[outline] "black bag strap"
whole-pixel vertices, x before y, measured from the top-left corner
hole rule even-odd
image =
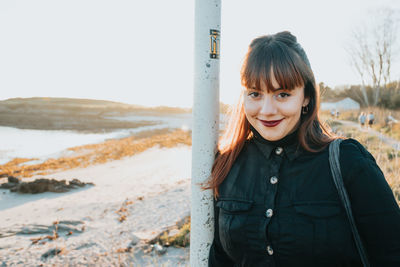
[[[363,266],[367,267],[371,266],[357,229],[352,212],[350,203],[347,192],[344,186],[340,167],[340,163],[339,159],[340,155],[340,144],[342,141],[342,139],[336,139],[330,143],[329,148],[329,158],[330,166],[334,182],[340,197],[342,203],[344,207],[350,224],[352,232]]]

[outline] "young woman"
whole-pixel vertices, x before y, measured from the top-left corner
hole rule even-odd
[[[256,38],[250,45],[241,73],[242,84],[245,88],[237,112],[220,143],[208,187],[215,191],[215,236],[210,251],[209,266],[362,266],[347,218],[332,177],[328,157],[328,145],[334,138],[320,122],[318,116],[319,94],[310,64],[304,51],[290,32],[282,32]],[[340,165],[345,186],[349,194],[357,227],[371,262],[373,266],[400,266],[400,211],[390,188],[371,154],[357,140],[347,139],[340,144]]]

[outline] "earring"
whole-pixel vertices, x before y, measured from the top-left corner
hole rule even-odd
[[[303,106],[302,109],[302,114],[307,114],[309,111],[309,106],[307,105],[308,106]]]

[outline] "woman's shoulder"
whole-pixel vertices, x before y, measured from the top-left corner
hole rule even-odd
[[[345,139],[341,142],[340,149],[340,155],[341,159],[351,160],[364,159],[370,159],[374,160],[374,159],[370,152],[358,141],[356,139],[348,138],[349,139]]]
[[[340,163],[342,171],[343,177],[353,176],[355,174],[359,175],[361,173],[372,173],[381,172],[379,168],[376,163],[375,159],[367,149],[358,141],[354,139],[350,138],[342,141],[340,147]]]

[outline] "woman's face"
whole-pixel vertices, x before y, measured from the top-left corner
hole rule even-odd
[[[264,139],[271,141],[278,141],[296,130],[300,123],[300,118],[303,107],[309,104],[309,99],[304,97],[304,87],[298,87],[292,90],[282,90],[272,74],[272,84],[275,89],[273,92],[269,92],[263,83],[261,90],[256,90],[253,88],[246,89],[244,96],[244,108],[246,117],[249,122]]]

